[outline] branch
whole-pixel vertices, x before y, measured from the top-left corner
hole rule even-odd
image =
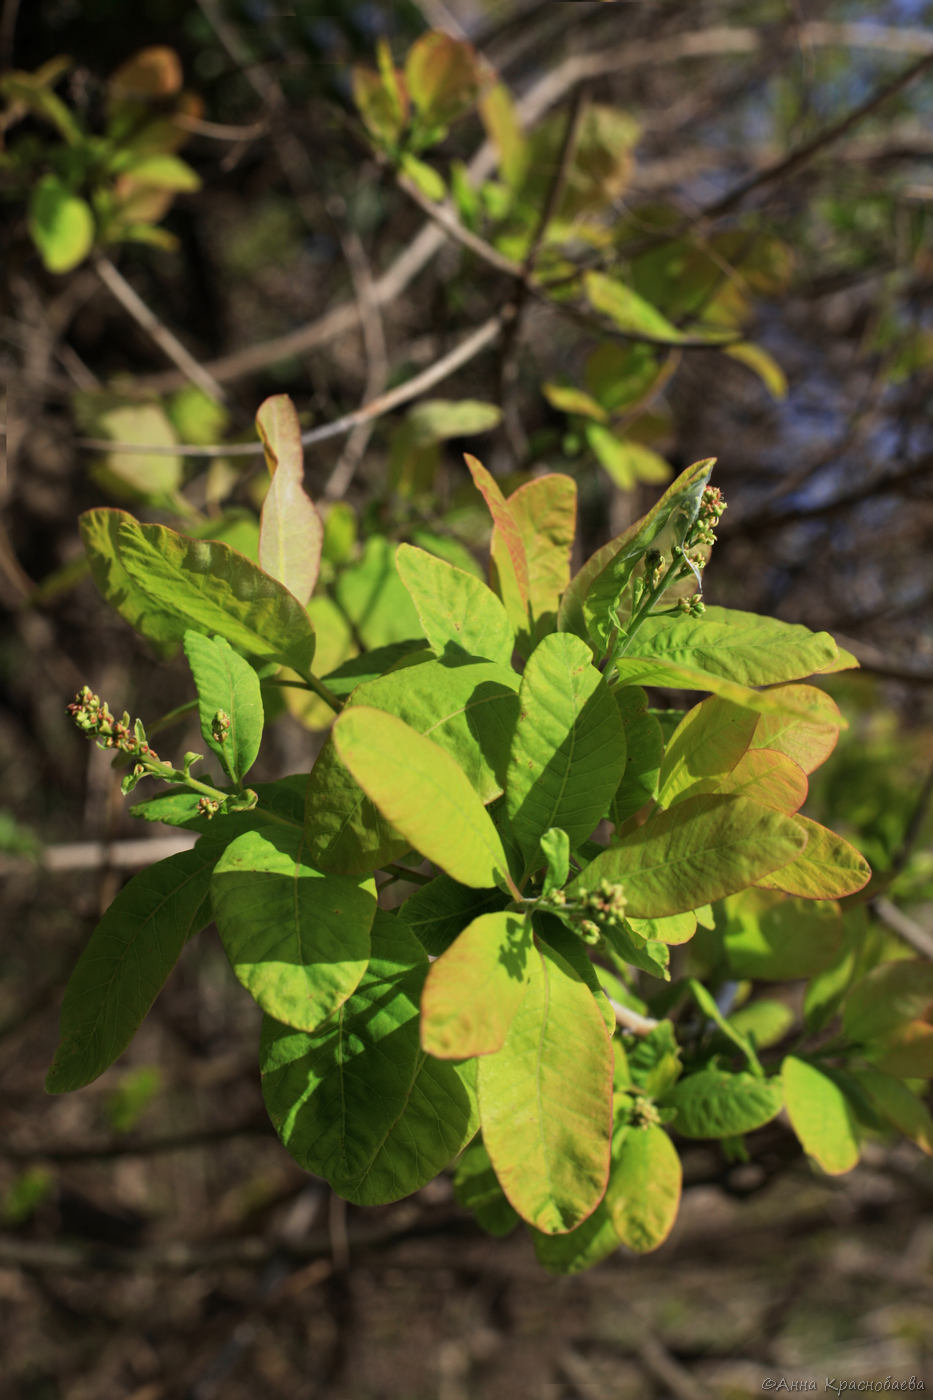
[[[94,266],[102,282],[115,298],[185,376],[213,400],[222,403],[225,397],[224,392],[208,370],[200,365],[177,338],[158,318],[106,256],[97,253],[94,258]]]
[[[631,1008],[625,1006],[609,997],[610,1004],[614,1012],[617,1024],[624,1029],[636,1035],[647,1035],[660,1024],[658,1020],[645,1016]]]
[[[925,958],[933,960],[933,934],[900,910],[890,899],[883,895],[875,898],[870,905],[872,911],[879,920]]]
[[[172,855],[191,849],[197,837],[185,831],[178,834],[107,842],[82,842],[49,846],[40,852],[35,860],[27,856],[0,856],[0,874],[10,874],[37,868],[49,873],[103,869],[132,869],[141,868]]]
[[[402,405],[438,383],[475,357],[501,334],[509,308],[505,307],[467,336],[446,355],[422,372],[350,413],[301,435],[301,443],[306,446],[337,437],[364,423],[368,423]],[[115,442],[105,439],[79,438],[78,445],[88,449],[164,455],[219,457],[261,455],[264,449],[260,443],[219,444],[199,446],[194,444],[154,445],[150,446]]]

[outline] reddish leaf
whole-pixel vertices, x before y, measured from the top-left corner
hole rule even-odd
[[[784,754],[808,774],[821,764],[835,748],[840,729],[844,723],[837,706],[829,695],[814,686],[795,684],[775,688],[772,693],[793,696],[798,713],[761,715],[750,745],[750,749],[771,749]],[[805,706],[807,713],[800,712]]]
[[[871,870],[865,858],[844,838],[806,817],[798,815],[794,819],[808,836],[806,847],[797,858],[788,864],[755,881],[758,886],[809,899],[837,899],[860,891],[871,877]]]
[[[465,460],[475,485],[480,492],[491,514],[500,541],[496,557],[491,560],[490,581],[508,607],[508,598],[517,599],[521,609],[521,624],[526,628],[528,624],[529,585],[529,568],[522,532],[497,482],[482,464],[470,454],[465,454]]]

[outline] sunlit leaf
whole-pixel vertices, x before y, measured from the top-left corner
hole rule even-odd
[[[530,983],[530,961],[535,955],[532,941],[531,920],[514,913],[485,913],[465,927],[453,944],[432,964],[425,984],[421,1006],[421,1044],[426,1051],[442,1059],[462,1059],[500,1051]]]
[[[499,835],[481,800],[458,765],[443,749],[393,716],[363,705],[346,708],[335,723],[333,734],[338,753],[361,787],[390,823],[419,851],[459,882],[479,889],[509,881],[508,864]]]
[[[202,737],[218,758],[231,781],[239,783],[252,766],[258,754],[263,730],[263,710],[259,678],[254,670],[222,637],[210,638],[189,630],[184,637],[184,649],[196,684]]]
[[[690,710],[680,722],[666,748],[660,770],[658,800],[662,807],[668,806],[698,782],[730,773],[746,751],[759,719],[754,713],[719,697],[712,696]]]
[[[513,628],[499,598],[480,580],[411,545],[401,544],[396,555],[396,567],[417,611],[424,633],[434,651],[441,657],[451,648],[465,653],[510,665],[514,644]]]
[[[679,1135],[690,1138],[711,1138],[730,1137],[753,1131],[773,1119],[783,1107],[783,1086],[780,1077],[764,1079],[746,1072],[730,1073],[710,1068],[681,1078],[664,1097],[663,1104],[676,1110],[673,1126]]]
[[[794,761],[808,775],[825,760],[836,746],[840,730],[845,723],[835,702],[827,693],[813,686],[795,685],[779,688],[774,694],[785,692],[793,697],[797,713],[782,716],[761,714],[749,748],[776,750]]]
[[[90,205],[55,174],[46,174],[35,184],[30,197],[28,219],[30,234],[47,269],[54,273],[62,274],[71,270],[84,260],[94,244],[95,224]]]
[[[786,1107],[791,1124],[805,1151],[830,1175],[846,1173],[858,1163],[860,1150],[856,1118],[848,1099],[830,1072],[795,1056],[789,1056],[783,1061],[782,1072]]]
[[[859,851],[842,837],[810,819],[797,814],[793,819],[806,832],[807,840],[804,850],[789,863],[774,870],[755,882],[764,887],[811,899],[836,899],[858,892],[866,885],[871,876],[871,868]]]
[[[303,487],[304,466],[300,424],[296,410],[287,395],[276,395],[264,401],[256,416],[256,427],[264,448],[266,464],[272,478],[262,506],[259,543],[259,563],[266,573],[280,581],[302,603],[308,602],[318,577],[323,541],[323,526],[319,513]]]
[[[501,1050],[478,1060],[478,1090],[484,1142],[504,1192],[519,1215],[545,1233],[564,1233],[587,1218],[603,1197],[608,1179],[611,1128],[612,1044],[591,991],[553,950],[541,945],[529,959],[529,985]]]

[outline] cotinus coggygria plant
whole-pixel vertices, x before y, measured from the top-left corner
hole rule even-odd
[[[265,1013],[259,1055],[267,1111],[287,1151],[351,1203],[394,1202],[452,1167],[457,1197],[494,1233],[525,1221],[545,1268],[575,1272],[620,1246],[647,1251],[664,1240],[678,1211],[681,1143],[722,1138],[729,1151],[785,1110],[806,1152],[830,1173],[854,1166],[865,1135],[900,1130],[929,1150],[933,1134],[915,1082],[931,1071],[926,1013],[933,995],[929,965],[860,958],[853,899],[871,872],[851,844],[801,813],[809,772],[830,753],[843,720],[831,698],[804,679],[856,664],[826,633],[701,602],[702,576],[723,504],[706,459],[684,471],[649,512],[570,575],[576,487],[566,475],[541,475],[507,497],[477,459],[466,463],[493,519],[489,582],[407,542],[397,546],[392,577],[412,632],[318,675],[315,660],[323,523],[303,489],[298,421],[287,398],[267,400],[257,419],[271,476],[261,520],[257,563],[220,541],[190,538],[110,508],[87,512],[82,531],[96,584],[124,618],[161,649],[182,643],[192,674],[207,761],[190,752],[177,765],[156,756],[141,722],[118,718],[87,688],[71,705],[77,723],[126,764],[125,791],[150,778],[169,785],[132,808],[137,816],[190,829],[195,844],[131,878],[97,926],[68,986],[49,1090],[60,1093],[92,1082],[124,1051],[188,939],[215,922],[235,975]],[[246,787],[262,738],[264,705],[284,683],[332,707],[334,723],[310,772]],[[761,993],[760,983],[807,979],[802,1015]],[[706,696],[687,709],[655,707],[652,689]],[[329,578],[328,609],[349,595]]]

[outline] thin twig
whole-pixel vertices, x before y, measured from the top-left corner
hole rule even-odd
[[[507,307],[479,326],[446,355],[418,375],[344,416],[303,433],[300,440],[306,446],[342,435],[360,424],[370,422],[409,401],[447,377],[477,355],[500,335]],[[217,444],[213,445],[175,444],[168,446],[115,443],[106,439],[79,438],[76,443],[86,449],[169,455],[215,457],[262,455],[263,449],[260,443]]]
[[[657,1019],[645,1016],[609,997],[610,1005],[614,1013],[617,1024],[626,1030],[637,1035],[647,1035],[661,1024]]]
[[[886,896],[880,895],[871,901],[870,907],[878,919],[924,957],[933,960],[933,934],[903,912]]]
[[[339,236],[353,284],[362,329],[367,368],[363,399],[363,406],[383,392],[388,378],[389,365],[387,344],[381,313],[372,296],[372,281],[368,260],[358,235],[351,228]],[[351,429],[343,450],[324,487],[324,498],[331,500],[339,499],[344,496],[365,453],[373,428],[373,420],[368,420]]]
[[[126,280],[109,258],[98,253],[94,258],[94,266],[102,282],[120,304],[189,380],[215,401],[224,402],[224,392],[209,371],[201,365],[155,314]]]

